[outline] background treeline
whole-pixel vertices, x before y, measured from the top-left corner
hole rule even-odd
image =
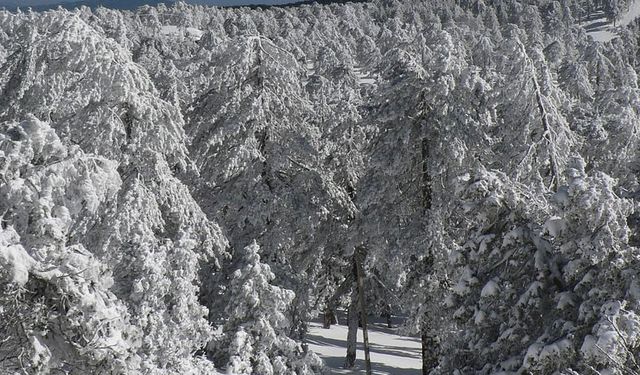
[[[424,354],[425,371],[446,374],[632,374],[640,372],[640,254],[638,244],[640,93],[638,86],[638,23],[619,32],[619,37],[606,44],[593,42],[578,23],[600,10],[612,15],[629,5],[622,1],[530,0],[378,1],[359,3],[263,8],[210,8],[180,3],[122,12],[105,8],[0,14],[0,373],[214,373],[216,368],[236,374],[321,374],[322,362],[304,346],[307,321],[342,306],[349,309],[351,331],[358,328],[354,261],[361,260],[365,271],[366,308],[369,314],[403,313],[409,317],[405,330],[420,335],[429,349]]]

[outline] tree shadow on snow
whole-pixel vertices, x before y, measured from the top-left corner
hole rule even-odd
[[[598,21],[600,22],[595,22],[587,25],[584,27],[586,31],[595,31],[595,30],[603,28],[609,25],[609,22],[607,21]]]
[[[343,369],[342,366],[344,362],[344,357],[322,357],[326,365],[331,368],[331,374],[365,374],[365,365],[363,359],[356,359],[356,366],[352,369]],[[421,369],[408,369],[392,367],[382,363],[376,362],[372,360],[371,364],[372,368],[372,374],[377,375],[421,375]]]
[[[418,352],[417,349],[398,346],[381,345],[374,343],[370,343],[371,354],[376,353],[394,356],[399,357],[403,357],[419,359],[421,358],[421,353]],[[416,352],[412,352],[413,349]]]
[[[305,338],[305,343],[312,344],[320,346],[343,347],[345,347],[345,341],[336,339],[327,338],[320,336],[309,334],[307,334]],[[360,347],[360,345],[357,346]]]
[[[374,342],[370,342],[370,348],[372,360],[376,353],[393,356],[400,357],[419,359],[421,355],[418,351],[418,349],[406,347],[383,345],[385,344],[378,344]],[[346,348],[346,344],[345,340],[333,339],[315,335],[306,335],[306,343],[319,346],[331,347]],[[357,346],[357,350],[363,350],[363,344],[358,341]],[[411,350],[417,351],[412,354]],[[343,357],[342,361],[344,361]]]

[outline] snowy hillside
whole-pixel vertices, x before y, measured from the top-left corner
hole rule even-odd
[[[12,12],[0,10],[0,374],[175,374],[294,375],[361,374],[392,375],[571,375],[582,374],[623,375],[640,373],[640,117],[638,0],[458,0],[322,2],[286,7],[220,8],[178,2],[127,10],[91,8]]]

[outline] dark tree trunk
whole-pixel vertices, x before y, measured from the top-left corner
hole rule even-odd
[[[329,329],[332,324],[338,324],[337,319],[335,313],[331,308],[327,307],[324,312],[324,316],[323,325],[324,328]]]
[[[427,329],[423,328],[421,335],[422,353],[422,375],[428,375],[431,371],[437,367],[438,363],[439,340],[436,336]]]
[[[294,301],[294,307],[291,312],[290,321],[292,323],[290,327],[290,334],[289,332],[290,337],[298,341],[304,342],[306,334],[308,330],[308,327],[306,322],[301,315],[296,303]]]
[[[424,136],[421,141],[421,147],[422,169],[422,186],[423,204],[425,209],[427,210],[431,209],[432,203],[432,178],[429,172],[429,159],[430,155],[429,140]]]
[[[419,125],[420,135],[421,167],[422,165],[421,177],[422,205],[426,212],[431,211],[433,200],[433,179],[429,168],[429,164],[431,156],[431,151],[429,141],[426,129],[427,122],[422,121]],[[423,375],[427,375],[438,365],[438,341],[437,337],[431,334],[423,322],[423,327],[421,333],[422,357],[422,371]],[[426,105],[425,109],[427,109],[426,119],[429,123],[435,119],[432,119],[433,113],[430,107]],[[425,315],[424,320],[429,319]]]
[[[363,267],[364,259],[364,248],[359,246],[356,249],[354,256],[355,266],[356,270],[360,312],[363,334],[366,374],[371,375],[371,366],[368,335],[367,324],[367,311],[365,307],[364,284],[364,271]]]
[[[358,323],[358,312],[356,295],[355,290],[352,294],[351,302],[348,309],[348,318],[347,316],[348,323],[347,346],[347,352],[344,365],[344,368],[353,368],[355,364],[356,356],[357,337]]]
[[[385,316],[387,326],[388,328],[392,328],[392,320],[391,307],[388,303],[385,307],[384,318]]]
[[[325,308],[325,314],[328,309],[333,316],[333,320],[330,324],[338,324],[337,318],[335,315],[335,311],[337,307],[339,300],[345,295],[349,293],[353,290],[354,284],[356,280],[354,272],[349,272],[346,276],[344,281],[340,285],[332,296],[328,298]]]

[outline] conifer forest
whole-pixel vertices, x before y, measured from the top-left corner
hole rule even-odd
[[[328,374],[577,375],[640,375],[640,2],[636,0],[372,0],[355,2],[308,2],[286,6],[214,7],[176,2],[123,10],[104,8],[0,10],[0,374],[147,374],[324,375]],[[386,320],[394,333],[416,342],[419,367],[412,371],[379,367],[381,345],[372,335]],[[317,339],[309,332],[333,332],[344,326],[338,369],[313,349]]]

